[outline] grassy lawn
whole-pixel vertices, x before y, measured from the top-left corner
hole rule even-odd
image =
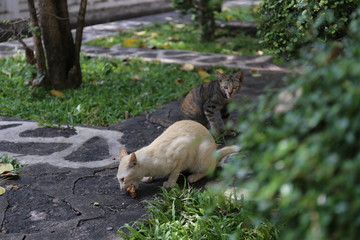
[[[190,188],[181,189],[177,186],[169,190],[163,189],[163,192],[154,200],[149,202],[148,207],[148,217],[140,220],[131,225],[127,224],[119,230],[120,235],[125,239],[131,240],[136,239],[199,239],[210,240],[233,239],[239,239],[256,240],[260,239],[273,240],[278,239],[278,231],[275,226],[265,221],[260,222],[256,225],[253,224],[252,211],[251,203],[241,199],[233,199],[222,194],[216,194],[208,190],[202,191]]]
[[[134,29],[126,30],[118,30],[117,34],[100,38],[87,42],[88,45],[103,46],[109,48],[118,44],[124,47],[162,49],[170,49],[185,50],[203,52],[229,54],[254,55],[258,55],[261,48],[256,38],[243,31],[226,28],[217,28],[214,41],[204,42],[200,41],[200,29],[194,24],[185,24],[173,22],[167,23],[154,23]],[[217,19],[224,22],[237,20],[256,21],[251,8],[242,8],[240,9],[229,9],[217,15]]]
[[[82,58],[83,83],[79,89],[62,91],[60,96],[49,89],[37,88],[31,88],[23,83],[31,79],[31,75],[35,72],[33,68],[25,63],[24,57],[20,55],[15,57],[8,57],[0,60],[0,65],[4,67],[0,71],[0,116],[16,117],[38,121],[45,124],[57,124],[107,126],[125,119],[126,111],[132,116],[153,110],[163,104],[181,97],[187,93],[192,87],[204,81],[208,81],[214,78],[213,74],[216,68],[204,69],[183,70],[181,65],[173,65],[163,64],[156,61],[150,62],[145,62],[138,59],[124,60],[101,58]],[[203,75],[204,70],[212,76],[207,77]],[[224,72],[231,72],[231,70],[223,68]]]

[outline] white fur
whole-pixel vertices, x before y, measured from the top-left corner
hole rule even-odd
[[[172,125],[149,145],[129,155],[123,149],[121,152],[121,159],[118,170],[117,176],[122,190],[126,190],[127,186],[134,185],[136,189],[142,178],[146,177],[169,176],[169,179],[163,183],[163,187],[173,187],[182,171],[188,170],[193,174],[188,177],[189,182],[195,182],[205,176],[209,171],[213,171],[217,165],[219,160],[226,155],[236,152],[240,150],[238,146],[234,146],[226,147],[216,151],[216,145],[212,136],[206,128],[197,122],[189,120],[177,121]]]

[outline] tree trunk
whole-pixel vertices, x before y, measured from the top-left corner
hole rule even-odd
[[[199,5],[199,9],[200,13],[199,16],[201,31],[201,41],[210,41],[214,39],[215,29],[215,19],[214,14],[212,8],[208,6],[209,2],[206,0],[200,0]]]
[[[34,2],[34,0],[28,0],[28,6],[30,15],[32,32],[34,47],[35,57],[37,69],[37,78],[39,81],[35,84],[38,85],[46,85],[45,79],[46,71],[46,63],[43,45],[42,45],[40,28],[39,26],[38,19]]]
[[[67,2],[66,0],[38,0],[39,16],[42,39],[44,45],[46,56],[47,69],[44,83],[56,89],[63,89],[76,88],[80,86],[82,81],[81,68],[80,69],[79,57],[76,55],[75,46],[71,32]]]

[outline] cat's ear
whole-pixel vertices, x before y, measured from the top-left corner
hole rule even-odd
[[[137,159],[135,153],[131,153],[130,158],[128,165],[129,168],[135,167],[137,164]]]
[[[120,159],[121,159],[126,156],[128,155],[128,154],[125,148],[120,148],[119,153],[120,151]]]
[[[239,81],[242,82],[243,78],[243,71],[239,71],[235,73],[234,78]]]
[[[221,81],[227,77],[223,74],[219,72],[214,73],[216,74],[217,78]]]

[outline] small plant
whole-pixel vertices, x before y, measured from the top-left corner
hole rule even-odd
[[[263,222],[256,226],[252,224],[251,217],[251,204],[243,200],[224,196],[223,194],[216,194],[208,190],[202,191],[193,188],[185,189],[181,189],[177,186],[169,190],[162,188],[162,193],[154,200],[149,202],[147,209],[149,213],[147,217],[136,222],[132,225],[127,224],[118,231],[123,239],[202,239],[207,240],[230,239],[264,239],[268,240],[277,239],[277,231],[274,226],[266,222]]]
[[[20,168],[24,166],[20,163],[18,161],[15,157],[10,156],[10,157],[6,154],[4,154],[0,156],[0,163],[7,164],[11,164],[15,170]]]

